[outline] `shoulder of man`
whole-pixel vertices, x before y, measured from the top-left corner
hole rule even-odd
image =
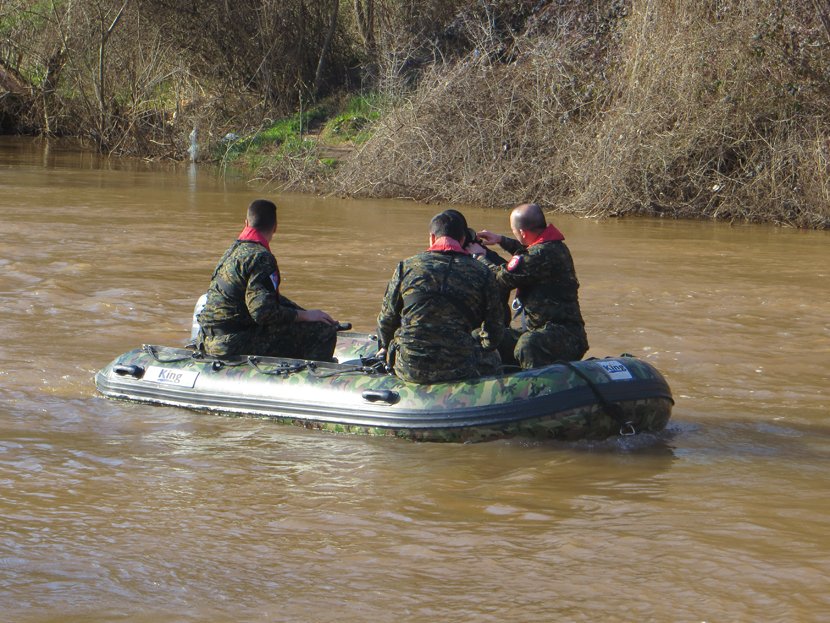
[[[533,274],[541,270],[545,270],[544,266],[550,261],[561,256],[562,253],[561,242],[555,241],[531,246],[513,255],[504,268],[508,272],[514,274],[521,273],[526,275]]]
[[[548,253],[541,244],[525,248],[523,247],[513,255],[504,267],[507,272],[514,273],[532,271]]]
[[[524,264],[525,258],[523,253],[519,253],[512,256],[505,266],[505,270],[512,273],[520,270]]]
[[[459,263],[468,271],[484,274],[487,273],[491,273],[491,271],[486,264],[473,257],[472,255],[460,255]]]
[[[532,246],[528,249],[529,251],[544,252],[545,250],[567,248],[567,246],[564,240],[549,240]]]
[[[231,262],[226,266],[226,270],[238,274],[239,277],[246,280],[258,275],[269,276],[276,273],[278,269],[275,257],[266,249],[260,245],[246,244],[242,244],[235,250],[231,257]]]
[[[443,261],[441,256],[444,254],[430,251],[424,251],[403,260],[402,265],[404,270],[420,269]]]
[[[534,257],[549,258],[560,258],[564,256],[570,256],[570,252],[565,242],[556,240],[542,243],[538,245],[535,245],[529,249],[529,253]]]
[[[462,256],[457,266],[457,286],[469,293],[477,292],[482,297],[486,297],[497,292],[497,285],[495,273],[486,264],[475,259],[470,256]]]
[[[250,261],[257,263],[269,263],[276,264],[276,258],[270,251],[260,244],[250,243],[238,245],[237,256],[246,258]]]

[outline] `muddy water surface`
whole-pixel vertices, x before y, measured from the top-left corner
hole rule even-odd
[[[27,140],[1,139],[0,144],[0,608],[6,621],[494,621],[830,621],[830,475],[830,373],[830,239],[826,232],[802,232],[768,227],[650,220],[592,221],[556,216],[576,260],[592,356],[632,353],[656,364],[671,383],[677,403],[669,430],[658,436],[593,443],[535,443],[513,440],[474,445],[417,444],[398,440],[331,435],[260,421],[110,401],[95,395],[92,374],[117,355],[142,343],[181,344],[187,337],[190,313],[218,257],[239,231],[248,201],[267,192],[190,167],[107,161]],[[428,220],[440,207],[389,201],[348,201],[302,196],[272,196],[281,207],[276,245],[286,294],[308,307],[321,307],[360,330],[372,330],[383,289],[397,261],[424,248]],[[503,232],[508,224],[506,212],[462,208],[473,225]]]

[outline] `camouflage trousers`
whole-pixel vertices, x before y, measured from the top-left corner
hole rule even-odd
[[[576,361],[581,359],[588,350],[588,342],[584,328],[577,326],[569,326],[548,322],[542,328],[523,332],[512,327],[507,330],[499,346],[499,351],[504,364],[517,365],[524,369],[535,368],[551,364],[558,361]]]
[[[497,350],[486,351],[478,345],[464,363],[455,363],[452,367],[442,366],[440,361],[433,359],[428,363],[421,357],[411,357],[406,347],[394,340],[387,355],[387,362],[398,377],[409,382],[421,384],[427,384],[452,381],[496,374],[500,371],[501,361]]]
[[[203,336],[205,352],[214,356],[253,355],[305,359],[319,361],[331,361],[337,339],[337,326],[321,322],[296,322],[291,324],[277,327],[267,326],[258,326],[250,330],[231,333],[220,336]]]

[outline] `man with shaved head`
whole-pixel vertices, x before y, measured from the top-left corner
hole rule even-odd
[[[515,239],[484,230],[478,233],[479,239],[487,246],[498,244],[514,257],[505,265],[499,266],[487,260],[482,245],[471,245],[470,250],[479,261],[485,263],[495,274],[497,283],[505,291],[516,290],[515,298],[523,319],[521,330],[510,329],[502,340],[500,351],[503,363],[516,362],[523,368],[534,368],[563,360],[568,361],[581,359],[588,350],[588,342],[578,300],[579,285],[570,252],[564,241],[564,236],[556,227],[547,224],[543,211],[538,204],[526,203],[513,208],[510,217],[510,223]]]

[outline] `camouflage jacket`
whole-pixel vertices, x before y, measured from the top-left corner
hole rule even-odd
[[[220,329],[226,332],[244,331],[259,325],[274,324],[279,325],[293,323],[297,314],[296,306],[278,296],[279,272],[276,260],[270,251],[257,242],[236,240],[220,260],[213,274],[207,294],[207,300],[205,306],[198,316],[198,321],[202,328]]]
[[[515,290],[526,314],[527,328],[533,330],[541,328],[548,322],[576,327],[585,327],[578,300],[579,285],[569,248],[561,241],[548,241],[526,247],[512,238],[504,237],[501,246],[514,256],[508,264],[498,266],[481,257],[481,262],[487,264],[495,275],[497,283],[504,291]]]
[[[399,263],[387,287],[378,321],[379,342],[381,347],[389,347],[394,339],[398,357],[403,358],[410,369],[428,370],[432,379],[451,378],[451,371],[475,368],[476,349],[495,350],[504,333],[504,319],[497,286],[493,274],[470,256],[458,252],[427,251],[409,258]],[[473,330],[480,328],[477,338],[472,335]]]

